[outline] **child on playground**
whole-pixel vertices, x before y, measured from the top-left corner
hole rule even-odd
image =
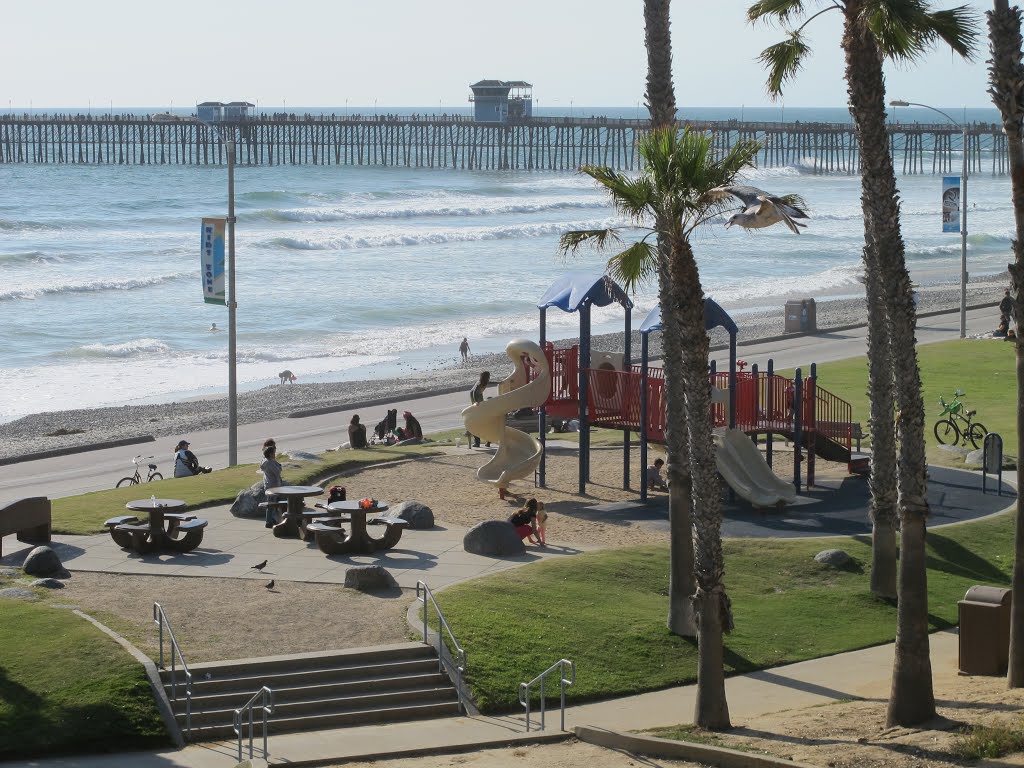
[[[668,490],[664,479],[661,474],[661,470],[665,463],[663,459],[659,458],[646,468],[646,481],[649,489],[656,489],[664,491]]]
[[[538,522],[539,512],[543,509],[543,505],[535,498],[531,498],[521,509],[511,515],[508,520],[515,528],[521,539],[525,539],[530,543],[544,546],[545,542],[538,528]],[[544,512],[544,520],[548,516]]]

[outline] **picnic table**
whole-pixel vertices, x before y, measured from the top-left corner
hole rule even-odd
[[[306,510],[304,498],[324,494],[324,489],[318,486],[282,486],[265,489],[267,496],[275,496],[283,498],[288,502],[282,521],[273,527],[273,535],[278,538],[301,538],[307,540],[312,536],[307,532],[308,518],[320,516],[328,513],[316,510]]]
[[[187,552],[196,549],[202,541],[208,521],[182,511],[188,506],[182,500],[153,498],[127,502],[126,508],[133,511],[146,513],[145,520],[136,515],[127,515],[111,518],[105,522],[112,538],[120,547],[133,550],[143,554],[158,551]]]
[[[376,506],[362,507],[360,500],[331,502],[326,507],[329,513],[337,514],[342,513],[337,517],[324,517],[309,524],[308,529],[315,535],[318,548],[327,555],[360,553],[367,554],[380,550],[393,548],[400,540],[403,532],[408,523],[403,519],[378,516],[368,520],[368,515],[386,512],[390,508],[387,502],[378,502]],[[371,536],[367,526],[385,526],[384,535],[380,537]],[[347,533],[340,525],[345,522],[350,522],[350,529]]]

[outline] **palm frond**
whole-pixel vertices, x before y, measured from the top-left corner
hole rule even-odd
[[[894,61],[913,62],[919,59],[940,40],[947,42],[957,53],[969,59],[973,57],[979,25],[974,13],[964,5],[950,10],[932,12],[929,0],[871,0],[865,4],[863,11],[864,19],[884,56]]]
[[[559,251],[566,255],[576,255],[582,245],[587,244],[598,250],[604,249],[614,242],[622,242],[616,229],[611,228],[603,229],[580,230],[565,232],[559,237]]]
[[[789,32],[788,38],[763,50],[757,59],[768,68],[767,92],[774,98],[780,96],[784,84],[795,76],[803,66],[804,59],[812,52],[799,31]]]
[[[646,217],[651,205],[651,190],[643,177],[630,177],[603,166],[582,166],[580,172],[591,177],[610,194],[616,211],[637,223],[641,223]]]
[[[644,240],[634,243],[624,250],[609,259],[607,263],[607,271],[610,277],[621,285],[628,292],[634,292],[639,285],[656,280],[658,275],[658,256],[656,246]]]
[[[777,197],[785,204],[805,210],[808,207],[806,202],[800,194],[790,193],[792,194],[781,195]]]
[[[803,14],[805,9],[802,0],[760,0],[747,9],[747,20],[751,23],[762,22],[784,24],[790,20]]]

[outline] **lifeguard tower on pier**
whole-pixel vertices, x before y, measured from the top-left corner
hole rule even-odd
[[[482,80],[470,86],[472,93],[468,100],[474,105],[474,121],[485,123],[505,123],[525,120],[532,117],[532,84],[522,81]]]

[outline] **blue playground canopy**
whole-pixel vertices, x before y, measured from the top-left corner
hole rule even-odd
[[[710,298],[706,298],[704,307],[705,327],[706,331],[721,325],[733,338],[738,331],[736,324],[723,308]],[[644,334],[662,330],[660,306],[655,306],[641,324],[639,328],[639,333]]]
[[[537,304],[538,308],[543,310],[553,306],[566,312],[575,312],[585,305],[604,307],[615,301],[627,309],[632,309],[634,305],[624,290],[601,271],[576,271],[567,273],[559,278],[550,286]]]

